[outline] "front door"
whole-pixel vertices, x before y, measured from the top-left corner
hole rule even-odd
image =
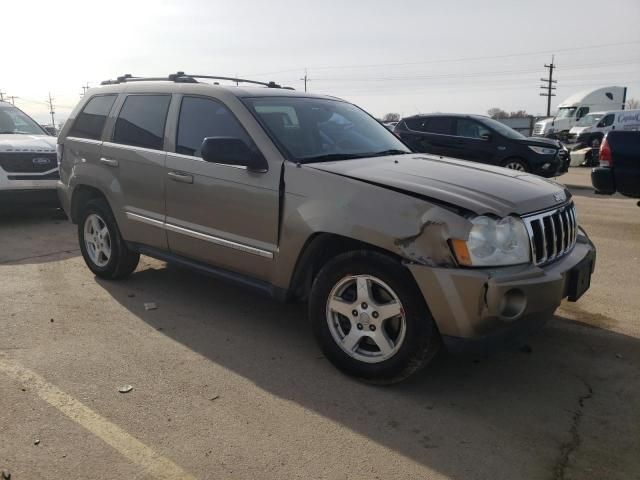
[[[253,146],[251,138],[230,109],[219,100],[209,97],[184,95],[180,103],[174,152],[167,154],[165,182],[166,200],[166,227],[170,251],[174,253],[257,278],[267,279],[277,245],[279,205],[280,165],[270,164],[270,170],[262,173],[249,171],[245,167],[209,162],[202,159],[200,148],[205,137],[230,137],[239,138]]]
[[[495,151],[495,147],[489,130],[478,122],[468,118],[456,118],[454,127],[455,139],[452,145],[454,152],[452,156],[462,159],[485,163],[493,163],[493,159]]]

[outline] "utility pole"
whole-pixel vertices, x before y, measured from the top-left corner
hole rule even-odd
[[[15,105],[15,99],[20,98],[16,96],[7,96],[7,98],[11,100],[12,105],[16,106]]]
[[[81,87],[83,91],[81,95],[79,96],[83,97],[86,93],[86,92],[90,87],[88,82],[83,86]]]
[[[4,98],[5,92],[2,92],[0,89],[0,101],[4,101]]]
[[[557,83],[557,80],[553,80],[553,72],[556,67],[554,63],[554,56],[552,56],[552,61],[550,65],[545,64],[545,66],[549,71],[548,79],[541,78],[540,81],[547,83],[539,88],[547,90],[547,93],[540,93],[540,96],[547,96],[547,116],[550,116],[551,112],[551,97],[556,95],[551,92],[557,88],[553,85]]]
[[[52,122],[52,126],[55,130],[55,116],[54,118],[55,113],[53,103],[53,99],[51,96],[50,92],[49,91],[48,103],[49,103],[51,118]]]
[[[307,70],[305,67],[305,73],[303,78],[301,78],[299,79],[304,81],[304,91],[307,92],[307,82],[311,80],[308,77]]]

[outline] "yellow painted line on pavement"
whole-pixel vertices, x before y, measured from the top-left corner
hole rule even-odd
[[[131,461],[143,468],[147,473],[159,480],[196,480],[193,476],[171,461],[153,450],[116,425],[112,423],[69,395],[48,382],[36,373],[0,355],[0,371],[20,382],[34,392],[42,399],[61,412],[75,422],[101,439]]]

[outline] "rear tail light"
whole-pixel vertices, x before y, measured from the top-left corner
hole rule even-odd
[[[605,167],[613,167],[613,160],[611,150],[607,140],[606,135],[603,141],[600,146],[599,154],[599,158],[600,166]]]
[[[58,168],[61,164],[63,155],[64,145],[62,144],[57,144],[56,152],[57,156],[57,160]]]

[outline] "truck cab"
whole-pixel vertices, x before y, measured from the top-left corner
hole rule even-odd
[[[579,121],[589,113],[606,111],[619,110],[623,109],[626,99],[626,87],[611,86],[613,87],[605,87],[593,90],[588,90],[576,93],[565,100],[558,106],[558,111],[555,117],[551,117],[540,120],[534,125],[533,136],[542,136],[566,140],[568,134],[571,128],[575,126]]]

